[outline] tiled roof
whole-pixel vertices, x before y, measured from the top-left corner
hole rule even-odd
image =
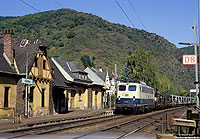
[[[0,42],[0,72],[1,72],[7,73],[16,74],[16,71],[10,66],[6,60],[3,55],[3,44],[4,43]]]
[[[54,72],[54,86],[67,87],[69,87],[66,85],[70,83],[70,82],[66,80],[62,74],[53,62],[51,59],[50,62],[52,69]]]
[[[19,71],[21,75],[22,74],[26,73],[26,68],[27,56],[28,58],[28,63],[29,71],[32,66],[34,62],[36,55],[36,54],[39,49],[39,45],[36,43],[35,43],[33,39],[30,39],[26,41],[30,41],[24,46],[23,47],[22,42],[25,41],[25,39],[17,39],[14,41],[15,57],[16,63]],[[36,39],[35,40],[36,42]]]
[[[104,86],[105,84],[105,82],[98,76],[96,72],[88,67],[84,70],[88,73],[88,77],[94,82],[92,84]]]
[[[36,53],[39,49],[41,47],[46,47],[44,40],[40,39],[19,39],[15,38],[13,44],[14,42],[14,53],[16,64],[20,74],[25,74],[26,72],[27,52],[28,54],[28,64],[29,70],[30,70],[34,62],[35,56],[36,58]],[[16,73],[15,69],[12,69],[12,68],[5,59],[3,55],[3,50],[4,46],[3,43],[3,39],[0,39],[0,71],[3,72]]]
[[[83,73],[88,74],[88,73],[84,71],[77,65],[73,62],[70,62],[63,60],[55,58],[53,58],[63,69],[73,80],[73,82],[82,83],[92,83],[92,82],[89,78],[87,79],[80,79],[73,73]]]
[[[91,70],[97,74],[104,82],[106,79],[107,72],[105,72],[98,70],[94,68],[91,68]],[[109,78],[111,81],[112,77],[112,73],[108,73]]]

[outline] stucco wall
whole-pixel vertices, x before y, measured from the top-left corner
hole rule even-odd
[[[13,117],[14,112],[16,107],[16,96],[17,84],[16,86],[17,78],[14,76],[13,78],[12,76],[0,75],[0,115],[1,119],[3,117]],[[5,91],[5,87],[8,87],[9,88],[8,95],[8,107],[4,108],[4,99]]]

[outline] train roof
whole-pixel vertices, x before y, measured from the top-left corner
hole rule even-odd
[[[141,83],[141,81],[137,80],[118,80],[118,82],[123,83]]]
[[[147,87],[151,88],[153,88],[149,86],[144,82],[137,80],[118,80],[119,83],[137,83]]]

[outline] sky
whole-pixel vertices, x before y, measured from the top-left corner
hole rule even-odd
[[[170,42],[174,44],[179,48],[184,46],[177,44],[180,42],[185,42],[194,43],[194,31],[192,28],[193,24],[193,20],[196,19],[196,23],[198,27],[198,0],[128,0],[117,0],[117,1],[126,13],[132,22],[134,27],[117,4],[115,0],[0,0],[0,16],[20,16],[37,13],[39,11],[41,12],[50,10],[54,10],[62,8],[67,8],[86,13],[91,13],[109,21],[109,22],[122,24],[130,27],[139,29],[143,29],[151,33],[155,33],[165,38]],[[141,23],[138,17],[129,3],[130,1],[143,23]],[[34,9],[27,5],[22,2],[23,1],[35,8]]]

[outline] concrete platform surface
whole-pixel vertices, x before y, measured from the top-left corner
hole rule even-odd
[[[108,109],[100,109],[96,110],[77,110],[69,111],[68,113],[64,114],[55,114],[46,116],[34,117],[29,117],[28,119],[24,118],[21,119],[21,123],[14,123],[14,120],[12,119],[0,119],[0,130],[3,130],[11,128],[15,128],[26,125],[26,124],[39,123],[50,121],[58,120],[63,119],[67,119],[83,117],[99,115],[107,111],[111,112],[114,110]]]

